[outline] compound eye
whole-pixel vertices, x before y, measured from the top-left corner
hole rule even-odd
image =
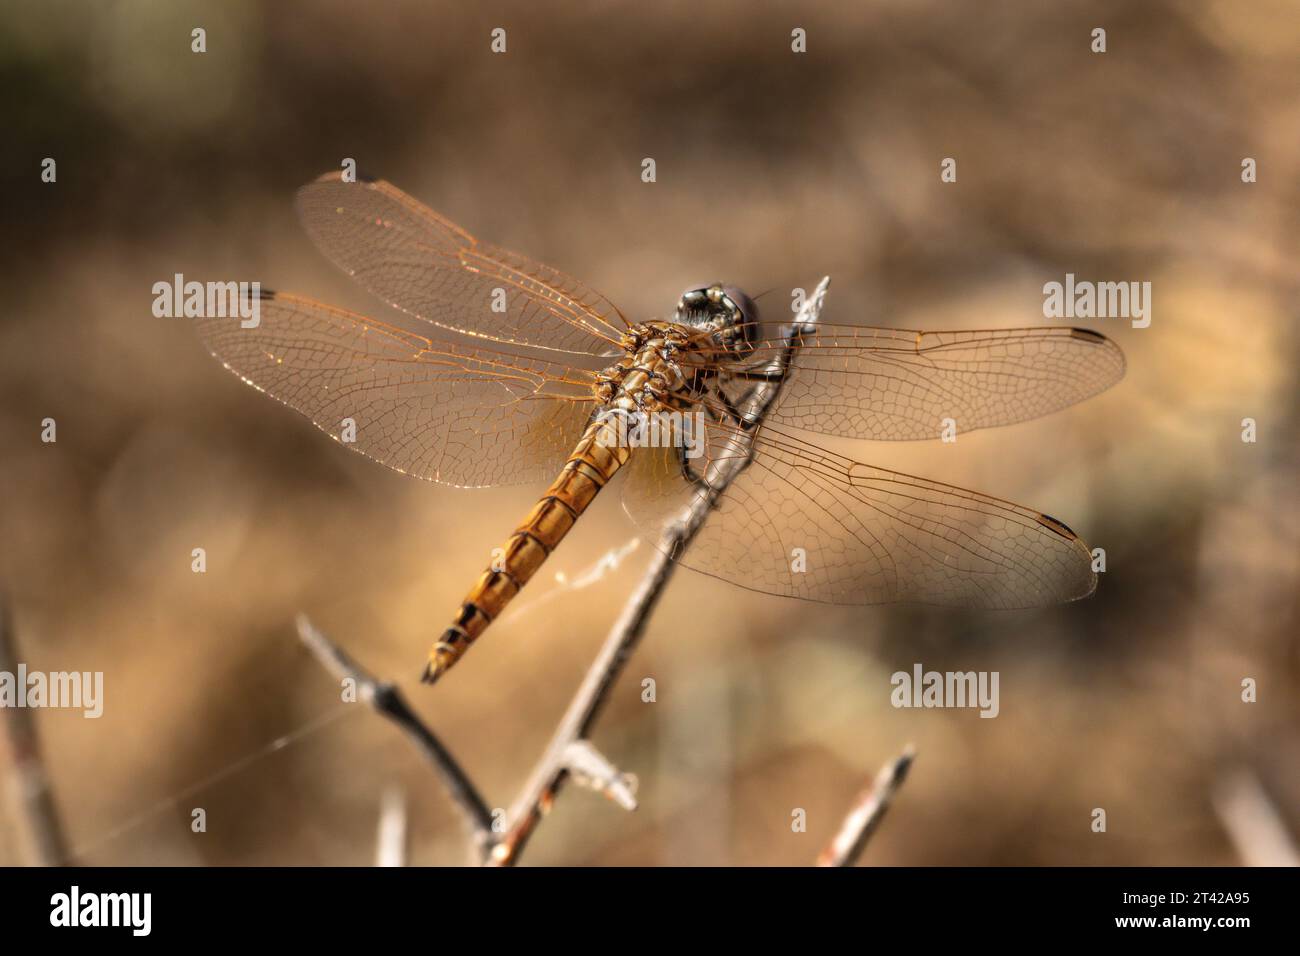
[[[739,321],[746,329],[752,329],[758,318],[757,308],[752,299],[739,288],[732,286],[723,286],[722,290],[726,295],[733,302],[740,314]]]
[[[682,294],[679,301],[681,304],[699,307],[709,300],[710,284],[704,283],[694,284],[686,289]]]

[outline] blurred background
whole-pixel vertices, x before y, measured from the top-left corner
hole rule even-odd
[[[691,281],[724,277],[785,310],[790,290],[832,276],[826,320],[929,329],[1041,325],[1044,283],[1065,277],[1153,283],[1153,323],[1142,331],[1116,318],[1090,323],[1126,350],[1128,377],[1108,393],[1037,422],[965,435],[954,445],[859,444],[858,459],[977,489],[1055,514],[1108,556],[1096,597],[1070,606],[1011,614],[897,607],[835,609],[757,595],[685,570],[675,578],[593,739],[642,785],[636,814],[574,787],[565,791],[527,849],[525,864],[810,864],[866,781],[911,740],[920,756],[864,859],[875,864],[1230,864],[1287,859],[1300,828],[1296,361],[1300,361],[1300,17],[1290,0],[1154,2],[555,3],[49,3],[12,6],[0,37],[0,77],[6,87],[0,340],[0,588],[9,596],[20,655],[32,670],[103,670],[104,717],[48,709],[33,715],[71,861],[80,864],[370,864],[382,793],[399,787],[408,805],[412,864],[462,864],[467,852],[459,820],[420,756],[373,712],[339,703],[338,686],[297,643],[292,617],[302,610],[372,671],[396,680],[497,806],[509,805],[651,553],[612,494],[604,495],[513,609],[435,692],[415,682],[429,641],[541,487],[462,491],[402,477],[340,448],[298,416],[241,384],[208,356],[187,321],[152,317],[152,284],[173,277],[252,280],[377,314],[383,309],[317,253],[294,220],[293,190],[349,157],[475,232],[580,277],[635,317],[664,316]],[[889,676],[920,661],[926,669],[1000,671],[1001,711],[893,709]],[[0,811],[0,864],[22,862],[22,821],[10,801]],[[612,551],[623,558],[587,587],[572,584]],[[958,182],[940,183],[942,158],[957,159]],[[207,549],[208,572],[191,573],[192,548]],[[1242,158],[1258,161],[1258,183],[1241,182]],[[43,158],[57,159],[57,183],[40,182]],[[1094,27],[1107,29],[1107,53],[1090,52]],[[791,53],[793,28],[807,30],[807,54]],[[57,420],[57,444],[39,441],[45,417]],[[657,703],[640,702],[643,678],[657,680]],[[495,27],[507,30],[507,53],[489,52]],[[206,29],[207,53],[190,52],[193,28]],[[640,181],[643,158],[656,159],[657,183]],[[1258,682],[1258,702],[1242,703],[1242,679]],[[1242,443],[1243,418],[1258,422],[1258,442]],[[1107,832],[1092,833],[1093,808],[1107,810]],[[206,810],[207,833],[191,832],[193,809]],[[807,832],[791,832],[793,809],[806,810]]]

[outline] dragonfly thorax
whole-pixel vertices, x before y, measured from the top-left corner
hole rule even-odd
[[[624,353],[618,362],[597,374],[594,391],[597,398],[602,404],[620,407],[628,411],[656,411],[664,407],[669,394],[685,387],[686,380],[676,359],[678,352],[690,339],[689,331],[673,323],[651,322],[633,326],[624,337],[622,344]]]

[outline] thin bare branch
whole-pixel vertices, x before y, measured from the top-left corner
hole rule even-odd
[[[51,866],[62,864],[67,855],[65,838],[42,759],[32,710],[24,707],[3,708],[12,764],[11,785],[23,850],[23,859],[28,865]],[[0,672],[16,673],[18,669],[18,651],[8,604],[4,595],[0,594]]]
[[[514,865],[539,821],[550,808],[569,771],[566,759],[571,744],[586,739],[628,659],[643,635],[649,619],[675,569],[674,556],[680,555],[695,537],[720,496],[749,465],[754,430],[737,434],[736,443],[748,442],[750,447],[737,447],[734,454],[721,456],[708,466],[702,488],[688,507],[665,528],[656,554],[605,641],[536,766],[507,815],[507,830],[492,848],[489,862],[494,865]],[[782,372],[789,366],[804,334],[812,329],[819,319],[830,279],[826,276],[805,301],[788,334],[785,353],[774,358],[772,371]],[[755,385],[737,405],[747,422],[761,423],[779,394],[784,380],[778,373]]]
[[[407,858],[407,818],[405,797],[400,787],[392,786],[385,790],[381,801],[376,854],[376,867],[405,867]]]
[[[479,856],[486,856],[492,840],[492,813],[464,770],[436,736],[411,709],[394,683],[380,681],[358,664],[314,626],[305,615],[299,615],[297,621],[299,638],[324,667],[339,680],[350,679],[355,681],[359,700],[367,703],[383,716],[396,723],[430,762],[452,801],[460,810]]]
[[[848,867],[856,863],[870,838],[882,820],[894,796],[904,781],[916,754],[915,748],[909,743],[900,756],[882,767],[871,784],[859,794],[837,833],[817,857],[816,866]]]
[[[1241,768],[1224,775],[1212,789],[1212,803],[1243,864],[1249,866],[1294,867],[1300,865],[1300,854],[1278,808],[1265,789],[1257,774],[1249,768]]]

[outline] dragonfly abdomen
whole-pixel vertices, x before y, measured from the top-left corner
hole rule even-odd
[[[613,475],[630,459],[630,449],[620,440],[614,424],[609,418],[598,418],[589,424],[573,453],[568,458],[559,475],[502,547],[495,551],[493,562],[467,594],[453,623],[431,648],[423,679],[430,684],[455,664],[532,577]]]

